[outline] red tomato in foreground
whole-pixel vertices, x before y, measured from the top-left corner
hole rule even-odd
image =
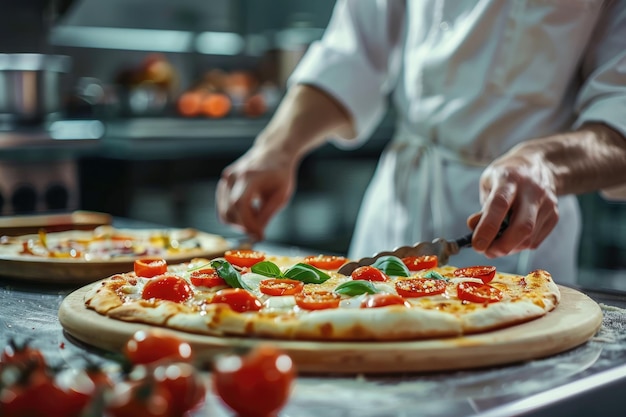
[[[496,266],[472,266],[468,267],[459,268],[454,271],[454,275],[458,277],[466,277],[479,278],[485,283],[492,281],[495,276],[496,270]]]
[[[111,399],[106,405],[105,416],[110,417],[171,417],[173,414],[171,405],[172,399],[168,391],[163,387],[147,377],[145,380],[135,381],[126,381],[118,383],[114,386]]]
[[[228,288],[216,292],[210,303],[216,303],[227,304],[231,310],[240,313],[248,311],[257,311],[261,309],[263,305],[252,293],[240,288]]]
[[[168,392],[171,399],[170,404],[171,416],[183,416],[185,413],[198,408],[205,401],[206,388],[204,382],[194,366],[188,363],[164,363],[153,370],[152,375],[157,385],[163,388]]]
[[[259,289],[264,294],[273,296],[294,295],[300,293],[304,288],[304,282],[290,279],[269,278],[261,281]]]
[[[193,271],[190,275],[190,280],[193,285],[197,286],[201,286],[211,288],[219,286],[225,286],[227,285],[225,280],[219,276],[216,270],[212,268],[206,268],[202,269]]]
[[[308,264],[319,269],[329,270],[333,270],[337,269],[347,262],[347,258],[341,256],[321,255],[315,256],[309,256],[304,258],[304,263]]]
[[[192,349],[190,345],[174,334],[160,329],[150,329],[136,331],[131,338],[126,343],[123,350],[124,355],[135,365],[154,363],[162,360],[166,360],[174,362],[190,362],[192,359]]]
[[[354,280],[362,280],[382,282],[390,280],[383,272],[376,268],[371,266],[362,266],[352,271],[351,278]]]
[[[31,347],[28,343],[18,344],[14,341],[10,340],[8,345],[5,346],[0,357],[0,364],[5,365],[12,365],[20,367],[45,367],[46,363],[45,359],[41,351],[35,348]]]
[[[259,345],[244,356],[231,355],[220,357],[215,361],[212,374],[213,388],[226,405],[233,409],[239,417],[264,417],[275,416],[288,400],[296,373],[292,360],[289,356],[280,350],[270,345]]]
[[[191,287],[184,278],[173,275],[160,275],[147,282],[143,289],[142,298],[147,300],[154,299],[167,300],[180,303],[192,297],[194,293]]]
[[[315,292],[302,292],[296,295],[295,296],[295,301],[298,307],[307,310],[318,310],[335,308],[339,307],[341,297],[336,293],[329,291],[317,291]]]
[[[395,285],[397,293],[402,296],[407,297],[416,297],[429,296],[444,293],[447,287],[447,283],[443,280],[423,278],[411,278],[409,279],[399,279]]]
[[[407,302],[399,295],[393,294],[378,293],[380,294],[372,294],[367,296],[362,302],[360,308],[375,308],[388,306],[395,305],[399,305],[408,306]]]
[[[457,294],[460,300],[476,303],[492,303],[500,301],[504,295],[502,291],[497,288],[485,283],[467,282],[461,282],[457,288]]]
[[[414,256],[402,258],[402,261],[407,267],[410,271],[417,271],[421,270],[434,268],[438,266],[438,257],[435,255],[426,255],[422,256]]]
[[[151,278],[155,276],[165,274],[167,271],[167,263],[164,259],[158,258],[150,258],[146,259],[138,259],[134,261],[134,272],[138,277]]]
[[[227,250],[224,255],[225,260],[231,264],[240,267],[250,267],[257,263],[262,261],[265,259],[265,255],[263,252],[252,250]]]

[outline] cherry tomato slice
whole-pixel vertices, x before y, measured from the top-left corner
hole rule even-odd
[[[296,306],[306,310],[317,310],[337,308],[339,305],[341,298],[338,294],[330,291],[318,291],[314,292],[302,292],[295,295]]]
[[[150,329],[146,330],[138,330],[133,335],[125,344],[123,350],[125,357],[134,365],[154,363],[163,360],[174,362],[190,362],[192,358],[192,349],[189,344],[174,334],[160,329]]]
[[[485,283],[492,281],[495,276],[496,270],[496,266],[472,266],[468,267],[459,268],[454,271],[454,275],[458,277],[466,277],[479,278]]]
[[[417,271],[434,268],[438,266],[438,257],[435,255],[426,255],[422,256],[414,256],[406,257],[402,258],[402,261],[407,267],[410,271]]]
[[[192,297],[194,293],[191,287],[184,278],[173,275],[160,275],[147,282],[142,291],[142,298],[147,300],[150,299],[156,299],[167,300],[175,302],[182,302]]]
[[[446,290],[447,282],[443,280],[423,278],[411,278],[409,279],[401,279],[396,282],[395,287],[399,295],[406,297],[418,297],[429,296],[444,293]]]
[[[211,288],[219,286],[226,286],[227,284],[225,280],[219,276],[216,270],[212,268],[205,268],[198,270],[193,271],[190,275],[190,281],[193,285]]]
[[[315,267],[319,269],[329,270],[333,270],[337,269],[343,265],[347,260],[347,258],[341,256],[323,255],[318,255],[316,256],[308,256],[304,258],[304,263],[308,264]]]
[[[269,278],[261,281],[259,289],[264,294],[273,296],[294,295],[300,293],[304,288],[304,282],[290,279]]]
[[[134,271],[137,276],[147,278],[151,278],[155,276],[165,274],[167,271],[167,264],[166,260],[159,258],[147,258],[145,259],[138,259],[134,261]]]
[[[400,295],[394,294],[378,293],[380,294],[372,294],[367,296],[362,302],[360,308],[375,308],[388,306],[395,305],[403,305],[408,307],[407,302]]]
[[[211,302],[212,303],[218,303],[227,304],[230,308],[232,310],[240,313],[248,311],[257,311],[261,309],[263,305],[252,293],[240,288],[228,288],[216,292]]]
[[[239,356],[232,354],[216,357],[211,374],[212,386],[216,393],[238,416],[255,417],[277,416],[279,411],[286,403],[291,392],[292,384],[296,375],[296,369],[290,357],[278,348],[266,344],[262,344],[257,346],[244,356]]]
[[[360,280],[375,281],[380,282],[389,281],[388,276],[378,269],[374,267],[370,266],[361,266],[353,271],[351,275],[353,280]]]
[[[476,303],[493,303],[502,300],[504,295],[501,290],[486,283],[466,282],[461,282],[457,288],[457,294],[460,300]]]
[[[265,259],[265,255],[263,252],[251,250],[230,250],[225,252],[224,257],[228,262],[239,267],[250,267],[257,263],[262,261]]]

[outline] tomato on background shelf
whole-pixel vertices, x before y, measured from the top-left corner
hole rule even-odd
[[[173,333],[158,329],[149,329],[136,331],[126,343],[123,349],[124,356],[134,365],[147,364],[153,363],[164,360],[180,362],[190,362],[192,359],[192,348],[188,343]]]
[[[224,259],[233,265],[244,268],[245,267],[250,267],[259,262],[263,261],[265,258],[265,253],[263,252],[247,249],[240,249],[238,250],[230,250],[226,251],[224,255]]]
[[[146,258],[142,259],[138,259],[134,261],[134,272],[138,277],[151,278],[155,276],[165,274],[167,271],[167,263],[165,259],[159,258]]]
[[[288,401],[292,388],[293,381],[296,375],[296,369],[290,357],[283,351],[269,344],[260,344],[244,355],[226,355],[216,358],[211,375],[213,388],[216,393],[226,405],[236,412],[238,417],[267,417],[276,416],[278,412]]]
[[[308,256],[304,258],[304,263],[308,264],[315,267],[319,269],[332,270],[340,268],[348,259],[342,256],[324,255],[317,255],[315,256]]]
[[[261,280],[259,290],[264,294],[274,296],[293,295],[297,294],[303,291],[304,287],[304,282],[291,279],[271,278]]]
[[[417,271],[434,268],[438,266],[438,257],[435,255],[424,255],[422,256],[411,256],[402,258],[402,262],[406,265],[409,271]]]
[[[384,273],[380,270],[374,267],[370,266],[361,266],[354,270],[351,274],[351,278],[354,280],[363,280],[380,282],[384,282],[389,281],[389,277]]]
[[[458,277],[468,277],[481,279],[485,283],[492,281],[495,276],[496,270],[496,266],[471,266],[459,268],[454,271],[454,275]]]

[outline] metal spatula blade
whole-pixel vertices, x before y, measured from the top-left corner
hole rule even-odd
[[[469,234],[452,241],[448,241],[442,238],[438,238],[430,242],[421,242],[411,246],[403,246],[391,251],[380,252],[371,257],[366,257],[356,261],[345,264],[337,271],[341,274],[349,275],[357,268],[361,266],[371,265],[379,258],[386,256],[394,256],[401,258],[413,256],[436,255],[440,264],[447,264],[448,260],[450,256],[459,253],[461,248],[471,246],[471,242],[473,233]]]
[[[378,253],[371,257],[360,258],[360,260],[344,264],[338,271],[340,274],[349,275],[357,268],[361,266],[371,265],[378,259],[385,256],[394,256],[401,258],[412,256],[437,255],[439,264],[443,265],[447,264],[450,256],[459,253],[461,248],[470,247],[473,236],[473,231],[466,235],[451,241],[446,240],[442,238],[438,238],[430,242],[421,242],[411,246],[403,246],[390,251],[386,251]],[[510,212],[505,218],[496,237],[497,239],[509,225],[510,217]]]

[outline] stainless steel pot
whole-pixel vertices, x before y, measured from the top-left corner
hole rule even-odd
[[[44,122],[51,116],[61,111],[61,74],[69,72],[71,61],[70,56],[29,53],[19,53],[17,54],[0,54],[0,121],[18,125],[38,124]]]

